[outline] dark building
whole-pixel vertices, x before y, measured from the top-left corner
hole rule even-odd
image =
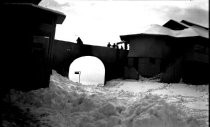
[[[209,79],[207,77],[209,74],[208,68],[209,64],[209,45],[208,28],[202,27],[198,25],[184,21],[186,22],[178,22],[171,20],[162,26],[158,25],[153,25],[143,33],[139,34],[128,35],[124,35],[120,36],[121,40],[130,45],[130,49],[128,55],[128,65],[134,67],[131,69],[133,73],[127,71],[126,77],[133,78],[135,79],[139,75],[146,77],[152,77],[161,74],[161,81],[166,82],[179,82],[181,78],[184,82],[196,84],[209,83]],[[128,72],[130,75],[128,77]],[[135,67],[135,71],[133,71]]]
[[[155,76],[159,74],[163,71],[164,71],[166,63],[169,56],[171,50],[169,44],[166,42],[171,42],[172,40],[172,38],[168,36],[151,34],[138,34],[134,35],[129,35],[121,36],[121,39],[124,41],[128,42],[130,46],[130,49],[128,55],[128,66],[132,66],[134,67],[132,70],[135,68],[138,73],[137,74],[134,70],[133,72],[137,75],[135,77],[134,74],[130,73],[131,74],[136,78],[139,75],[146,77],[150,77]],[[132,78],[132,77],[133,76],[129,77]]]
[[[52,66],[52,52],[53,48],[56,24],[62,24],[66,16],[62,13],[36,5],[41,1],[39,0],[26,1],[29,2],[25,4],[26,0],[21,1],[15,0],[1,2],[1,35],[2,43],[1,55],[2,71],[3,75],[2,80],[5,84],[1,84],[1,91],[8,89],[30,90],[39,88],[48,87]]]
[[[197,84],[208,83],[209,83],[209,77],[208,79],[209,71],[209,29],[207,28],[194,23],[192,23],[188,21],[183,20],[179,23],[186,26],[189,28],[193,29],[197,34],[196,36],[187,37],[185,38],[181,38],[183,44],[185,44],[184,60],[183,59],[182,70],[182,77],[184,82]],[[167,27],[170,28],[170,26]]]

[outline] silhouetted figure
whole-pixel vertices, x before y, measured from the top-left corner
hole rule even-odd
[[[83,45],[83,42],[80,38],[79,36],[76,41],[77,41],[77,44],[82,45]]]
[[[128,46],[127,42],[124,43],[125,49],[126,51],[128,48],[127,44]]]
[[[116,48],[116,44],[114,43],[112,47],[115,48]]]
[[[109,47],[111,47],[110,41],[107,45],[107,47],[111,48]]]
[[[120,46],[116,45],[116,49],[119,49],[119,47]]]
[[[125,49],[123,47],[122,44],[120,49],[123,50]]]

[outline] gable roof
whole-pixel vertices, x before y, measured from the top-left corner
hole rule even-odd
[[[30,3],[38,5],[41,1],[42,0],[1,0],[1,3]]]
[[[189,37],[196,36],[200,36],[200,34],[194,30],[195,29],[189,27],[185,29],[181,30],[174,30],[161,26],[162,25],[152,24],[154,25],[150,25],[150,26],[147,30],[142,33],[147,34],[153,34],[166,35],[174,37]]]
[[[209,38],[209,29],[205,27],[201,26],[197,24],[192,23],[184,20],[181,21],[182,24],[186,24],[189,28],[191,28],[198,33],[201,37],[208,38]]]
[[[205,27],[191,22],[184,20],[183,20],[180,22],[174,20],[170,20],[163,25],[163,26],[168,28],[174,30],[177,28],[182,28],[180,27],[185,28],[182,30],[190,28],[194,30],[198,35],[205,38],[209,38],[209,29]]]
[[[210,29],[203,26],[197,24],[184,20],[183,20],[180,22],[189,26],[196,26],[206,30],[208,30]]]
[[[188,28],[187,26],[176,21],[171,19],[172,20],[170,20],[163,25],[164,27],[169,28],[173,30],[182,30]]]
[[[126,41],[127,41],[131,38],[140,36],[141,35],[146,35],[144,34],[151,35],[157,35],[161,36],[161,35],[174,37],[178,38],[185,37],[192,37],[199,36],[208,39],[209,37],[209,33],[208,28],[203,27],[199,25],[195,24],[182,20],[182,22],[178,22],[174,20],[170,20],[162,26],[157,24],[148,25],[150,26],[143,32],[139,34],[123,35],[120,36],[121,40]]]

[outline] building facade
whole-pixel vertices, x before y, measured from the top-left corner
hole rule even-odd
[[[128,35],[124,35],[120,36],[122,41],[129,44],[130,48],[128,55],[128,62],[126,70],[132,70],[133,73],[126,71],[124,76],[127,78],[131,78],[135,79],[139,76],[148,77],[153,77],[159,75],[162,82],[178,82],[182,79],[184,82],[196,84],[209,83],[209,79],[207,77],[208,73],[209,60],[209,46],[208,41],[209,39],[206,33],[208,33],[208,29],[198,25],[190,26],[181,22],[181,23],[171,20],[162,26],[158,25],[151,25],[151,27],[143,33],[139,34]]]

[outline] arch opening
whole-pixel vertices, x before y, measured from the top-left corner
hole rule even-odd
[[[105,67],[103,63],[99,58],[92,56],[83,56],[76,59],[70,64],[69,71],[69,79],[75,82],[78,82],[85,85],[104,85],[105,77]]]

